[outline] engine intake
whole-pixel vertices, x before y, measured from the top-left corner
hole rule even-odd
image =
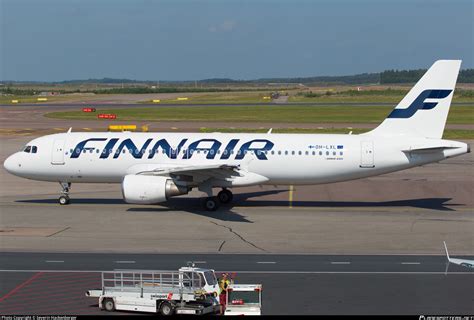
[[[189,193],[188,187],[178,186],[171,178],[159,176],[135,175],[126,175],[123,180],[122,185],[122,191],[124,200],[128,203],[139,204],[153,204],[163,202],[167,200],[171,197]]]

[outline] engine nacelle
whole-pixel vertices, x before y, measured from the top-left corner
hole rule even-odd
[[[176,185],[173,180],[167,177],[142,175],[126,175],[123,180],[122,185],[122,191],[124,200],[128,203],[139,204],[151,204],[163,202],[167,200],[170,197],[188,193],[188,188],[186,187]]]

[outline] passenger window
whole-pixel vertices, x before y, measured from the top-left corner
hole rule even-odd
[[[295,155],[295,151],[291,151],[293,152],[290,154]]]
[[[322,151],[319,151],[319,155],[321,156],[322,155]]]
[[[316,153],[315,151],[312,151],[312,152],[313,157]]]
[[[300,151],[298,151],[298,155],[302,155],[302,152]]]
[[[285,155],[288,155],[288,151],[285,151]]]

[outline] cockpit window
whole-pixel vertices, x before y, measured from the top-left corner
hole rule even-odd
[[[30,145],[26,146],[23,148],[23,152],[30,153],[37,153],[37,149],[38,150],[37,146],[28,146]]]

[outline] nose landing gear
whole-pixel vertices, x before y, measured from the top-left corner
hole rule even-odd
[[[58,200],[59,204],[62,205],[67,205],[70,203],[69,192],[71,185],[71,183],[65,182],[60,182],[60,184],[62,188],[61,195]]]

